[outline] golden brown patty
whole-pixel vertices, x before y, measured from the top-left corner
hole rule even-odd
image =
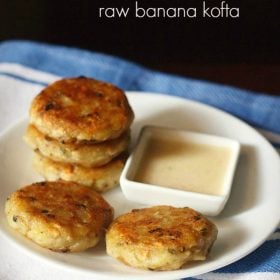
[[[96,245],[103,233],[105,228],[109,225],[113,217],[113,208],[103,199],[101,195],[90,189],[74,183],[60,181],[58,182],[45,182],[35,183],[24,187],[11,194],[6,202],[5,211],[9,225],[36,243],[43,247],[56,251],[67,252],[69,251],[74,252],[81,251]]]
[[[134,116],[132,110],[124,93],[122,90],[111,84],[84,77],[79,77],[60,80],[46,87],[40,94],[36,96],[31,105],[30,112],[30,122],[36,126],[41,132],[52,138],[65,141],[75,141],[88,140],[100,142],[116,138],[128,130]]]
[[[123,168],[124,164],[124,158],[125,157],[121,156],[113,160],[107,164],[103,166],[98,167],[90,168],[64,163],[54,161],[46,157],[42,156],[39,152],[35,152],[33,159],[33,165],[36,171],[42,175],[45,179],[49,181],[53,181],[61,179],[67,181],[71,181],[76,182],[85,186],[93,188],[96,191],[101,192],[106,191],[114,187],[118,186],[120,174]]]
[[[108,141],[94,144],[90,142],[86,141],[79,143],[65,143],[49,137],[40,132],[34,125],[29,125],[24,136],[25,142],[34,150],[38,149],[41,154],[53,160],[68,163],[73,163],[81,165],[87,167],[94,167],[103,165],[107,163],[117,156],[122,152],[127,149],[129,142],[129,132],[126,132],[118,138]]]
[[[215,225],[204,217],[199,213],[189,208],[176,208],[168,206],[157,206],[149,208],[134,210],[130,213],[118,217],[110,226],[106,234],[106,239],[107,253],[117,259],[130,266],[146,269],[155,270],[173,270],[178,269],[188,261],[199,260],[204,260],[209,252],[217,236],[217,229]]]

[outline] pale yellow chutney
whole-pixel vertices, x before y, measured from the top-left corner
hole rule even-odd
[[[139,182],[171,188],[179,189],[213,195],[223,195],[223,186],[232,152],[230,148],[204,144],[182,141],[175,141],[161,138],[151,137],[148,142],[134,179]]]

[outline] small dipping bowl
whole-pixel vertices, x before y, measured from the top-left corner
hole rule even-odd
[[[126,163],[120,178],[120,184],[125,197],[129,200],[139,203],[151,205],[171,205],[177,207],[190,207],[206,215],[214,216],[219,214],[223,209],[230,195],[233,178],[240,150],[240,144],[235,140],[222,137],[170,128],[151,126],[145,126],[141,131],[135,148],[129,157]]]

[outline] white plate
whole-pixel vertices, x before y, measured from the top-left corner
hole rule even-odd
[[[0,224],[1,232],[18,246],[32,255],[59,265],[98,277],[98,279],[129,279],[149,279],[154,276],[158,279],[174,279],[193,276],[211,271],[236,261],[257,248],[276,227],[279,223],[280,211],[279,205],[280,197],[280,162],[279,157],[273,148],[261,135],[248,125],[233,117],[221,111],[198,103],[159,94],[128,93],[129,100],[135,113],[135,121],[132,128],[132,136],[133,144],[143,125],[160,125],[229,137],[238,140],[241,144],[241,153],[234,180],[231,195],[223,212],[217,217],[213,218],[219,229],[219,235],[208,260],[189,265],[180,270],[163,272],[144,271],[128,267],[106,255],[103,241],[95,248],[79,253],[67,254],[55,253],[39,247],[10,229],[6,222],[3,209],[6,197],[13,191],[23,185],[42,179],[31,169],[31,160],[32,152],[23,144],[22,137],[27,121],[22,121],[7,130],[0,138],[0,203],[1,207],[0,216]],[[122,194],[120,188],[108,192],[105,196],[115,209],[117,215],[139,206],[126,200]]]

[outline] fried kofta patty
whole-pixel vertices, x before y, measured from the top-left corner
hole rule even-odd
[[[57,162],[50,159],[44,156],[38,152],[35,152],[33,158],[33,166],[36,171],[43,176],[46,180],[51,181],[59,180],[72,181],[83,185],[91,188],[99,192],[103,192],[115,187],[119,185],[119,178],[122,170],[124,166],[125,157],[121,156],[115,159],[103,166],[90,168],[61,162]]]
[[[109,141],[98,143],[93,143],[89,141],[83,141],[80,143],[68,143],[62,142],[44,135],[33,125],[29,125],[24,136],[25,142],[34,150],[38,149],[42,155],[56,161],[68,163],[72,163],[81,165],[87,167],[94,167],[103,165],[107,163],[124,151],[129,146],[130,133],[126,132],[118,138]]]
[[[30,112],[30,122],[36,126],[42,133],[50,137],[67,142],[84,140],[100,142],[116,138],[128,130],[134,116],[133,112],[123,91],[112,84],[84,77],[70,78],[60,80],[50,85],[43,90],[34,99],[31,105]]]
[[[198,260],[205,260],[213,244],[217,237],[217,229],[215,225],[193,209],[187,208],[176,208],[169,206],[156,206],[154,207],[134,210],[117,218],[110,226],[106,234],[106,241],[107,253],[113,257],[128,265],[139,268],[153,270],[173,270],[181,268],[186,262]]]
[[[100,194],[86,187],[70,182],[58,181],[60,182],[44,182],[34,183],[24,187],[12,193],[5,203],[5,211],[9,225],[16,230],[42,247],[61,252],[74,252],[81,251],[96,245],[113,218],[113,208],[104,200]]]

